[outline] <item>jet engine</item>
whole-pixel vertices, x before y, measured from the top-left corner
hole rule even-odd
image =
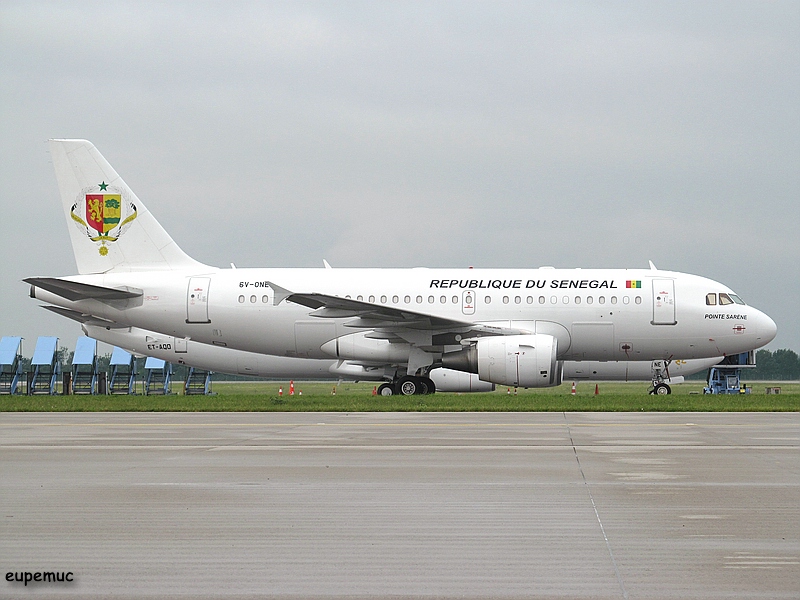
[[[560,385],[562,381],[562,364],[557,359],[557,341],[553,336],[545,334],[502,336],[478,339],[475,344],[459,352],[445,353],[442,357],[442,367],[478,374],[480,380],[498,384],[519,387],[548,387]]]

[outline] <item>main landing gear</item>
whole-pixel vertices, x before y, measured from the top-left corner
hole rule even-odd
[[[401,395],[407,396],[432,394],[436,392],[434,382],[428,377],[404,376],[391,383],[385,383],[379,386],[377,393],[382,396]]]

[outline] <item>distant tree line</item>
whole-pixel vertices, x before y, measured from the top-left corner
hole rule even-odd
[[[787,349],[780,349],[773,352],[766,350],[758,350],[756,357],[756,367],[752,368],[743,369],[742,375],[742,379],[753,380],[796,380],[800,379],[800,356],[794,351]]]

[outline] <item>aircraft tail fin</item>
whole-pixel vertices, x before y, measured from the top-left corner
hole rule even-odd
[[[90,141],[54,139],[49,144],[79,274],[149,270],[172,270],[202,265],[184,253]]]

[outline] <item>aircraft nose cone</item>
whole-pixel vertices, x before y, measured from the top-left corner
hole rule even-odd
[[[772,341],[776,337],[777,331],[777,326],[773,319],[763,313],[759,313],[758,325],[759,341],[764,345]]]

